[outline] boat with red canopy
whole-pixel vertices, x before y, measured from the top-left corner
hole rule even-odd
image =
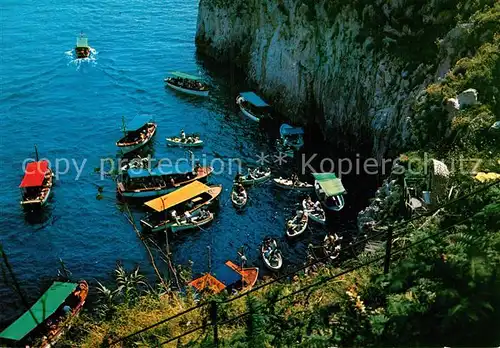
[[[21,205],[26,208],[32,209],[41,207],[46,203],[50,194],[53,183],[53,174],[49,166],[48,161],[43,160],[28,163],[25,169],[25,173],[20,185],[19,186],[22,192],[22,196]]]

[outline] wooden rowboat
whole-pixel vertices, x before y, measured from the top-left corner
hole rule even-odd
[[[292,180],[288,179],[284,179],[280,177],[281,178],[274,178],[273,180],[276,185],[281,188],[290,190],[307,191],[313,191],[315,187],[311,184],[306,183],[298,181],[294,183]]]
[[[54,282],[51,286],[33,306],[13,323],[0,333],[0,339],[15,341],[14,346],[29,346],[26,344],[22,344],[30,338],[30,341],[36,340],[36,336],[43,335],[42,341],[34,346],[44,348],[52,348],[65,332],[70,329],[72,322],[80,313],[86,300],[88,293],[88,284],[84,279],[78,283]]]
[[[319,209],[313,207],[313,208],[308,207],[306,198],[302,202],[302,206],[304,210],[308,215],[311,220],[321,224],[326,224],[326,215],[324,210],[320,206]]]
[[[116,142],[116,146],[121,150],[123,154],[131,152],[136,150],[142,147],[151,141],[156,132],[157,127],[156,123],[150,121],[149,118],[137,117],[126,127],[125,134],[120,140]]]
[[[185,216],[175,223],[171,224],[171,231],[174,233],[181,231],[200,228],[200,227],[209,223],[214,220],[214,213],[207,211],[205,215],[201,213],[192,217],[189,222]]]
[[[181,138],[177,136],[167,137],[166,140],[168,146],[187,147],[199,147],[203,146],[204,142],[199,138],[199,136],[190,135],[186,135],[186,139],[181,139]]]
[[[235,183],[239,183],[245,186],[248,186],[253,185],[267,181],[271,176],[271,171],[269,168],[264,170],[259,169],[261,168],[256,168],[255,170],[251,171],[250,170],[248,175],[240,176],[236,181],[235,179]]]
[[[299,217],[297,215],[289,219],[287,222],[286,229],[287,227],[286,233],[287,237],[293,238],[302,235],[305,231],[307,227],[308,221],[308,215],[307,213],[303,213],[302,218],[301,216],[300,221],[298,221]]]
[[[247,203],[248,199],[248,196],[246,190],[241,186],[242,190],[240,193],[237,191],[238,185],[233,185],[233,188],[231,194],[231,200],[233,204],[236,208],[240,209],[244,208]]]
[[[263,259],[265,265],[269,270],[273,271],[277,271],[281,268],[283,264],[283,260],[281,252],[278,248],[277,241],[272,238],[266,238],[261,245],[261,255]]]

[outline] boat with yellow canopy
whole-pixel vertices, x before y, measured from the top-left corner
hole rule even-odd
[[[201,208],[210,206],[220,195],[222,191],[222,185],[208,186],[198,181],[193,182],[175,191],[157,198],[149,201],[144,204],[148,212],[147,214],[140,222],[143,227],[146,231],[156,232],[168,229],[177,223],[181,214],[196,215]]]

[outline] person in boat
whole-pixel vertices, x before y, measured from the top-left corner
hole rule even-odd
[[[184,214],[185,218],[187,223],[191,223],[192,221],[192,215],[188,212],[190,211],[186,211]]]
[[[253,171],[250,169],[248,169],[247,176],[248,179],[255,179]]]
[[[246,195],[245,189],[244,188],[242,184],[240,182],[237,187],[237,192],[238,196],[243,197],[247,196]]]
[[[180,134],[180,138],[182,142],[186,142],[186,135],[183,129],[181,129]]]
[[[291,179],[293,186],[297,186],[298,183],[299,185],[299,179],[297,174],[293,173],[291,177]]]
[[[194,207],[194,204],[191,200],[186,203],[186,207],[189,211],[190,210]]]
[[[193,169],[193,172],[192,172],[194,176],[197,176],[199,171],[202,167],[199,161],[196,161],[195,165]]]
[[[315,201],[317,202],[313,203],[313,207],[314,211],[319,212],[323,211],[322,210],[321,203],[320,201]]]
[[[171,218],[176,221],[177,224],[179,224],[179,218],[178,218],[176,210],[172,210],[171,214]]]
[[[312,200],[312,199],[309,194],[306,198],[306,207],[311,210],[315,208],[315,204]]]
[[[171,178],[170,181],[171,186],[174,187],[175,187],[176,184],[174,178]]]

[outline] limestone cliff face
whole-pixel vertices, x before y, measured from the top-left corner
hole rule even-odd
[[[392,2],[360,0],[345,4],[341,1],[327,0],[200,0],[196,40],[199,50],[221,61],[232,60],[246,70],[250,79],[257,84],[260,91],[278,110],[295,122],[303,124],[313,121],[321,127],[325,139],[342,141],[354,148],[368,133],[375,154],[381,155],[392,149],[400,149],[412,141],[412,118],[415,100],[424,90],[426,85],[444,75],[450,67],[450,58],[438,53],[436,38],[456,24],[454,19],[443,19],[442,12],[437,13],[430,3],[423,6],[421,1],[401,0]]]

